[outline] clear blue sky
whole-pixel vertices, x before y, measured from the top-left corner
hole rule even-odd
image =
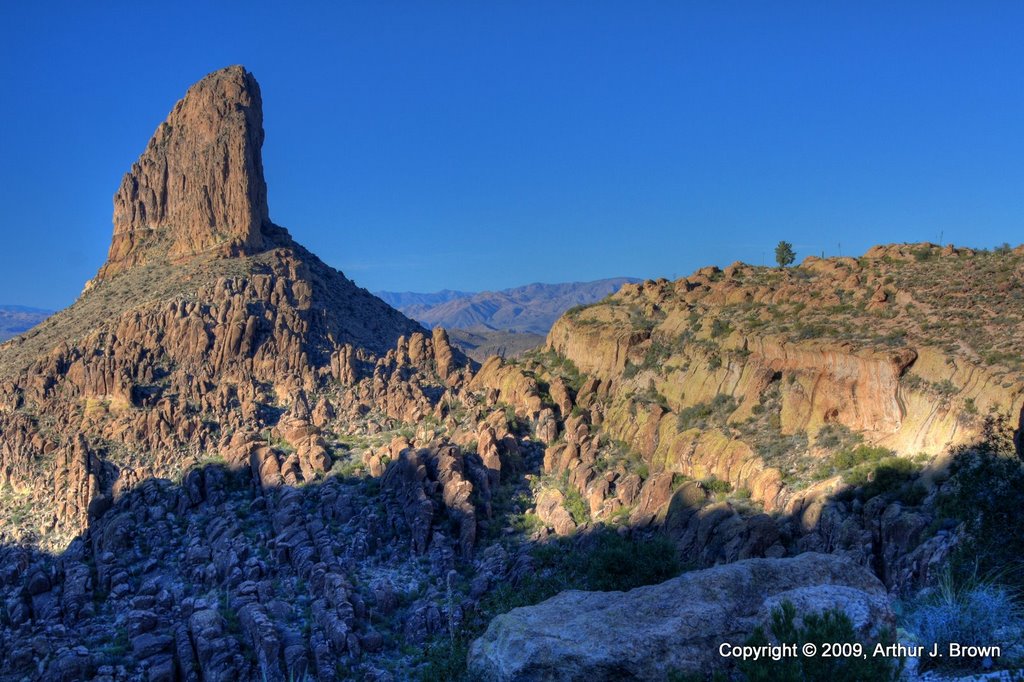
[[[679,277],[706,263],[762,262],[782,237],[796,244],[799,258],[812,253],[859,253],[875,242],[932,240],[983,246],[1022,241],[1024,210],[1024,3],[1016,2],[703,2],[544,2],[324,3],[320,9],[287,10],[288,2],[47,3],[3,2],[0,11],[0,227],[0,302],[57,308],[69,304],[105,259],[111,230],[112,194],[160,122],[191,83],[225,64],[243,63],[264,89],[266,139],[264,153],[272,218],[319,255],[367,288],[393,290],[494,289],[536,281],[585,280],[617,275]]]

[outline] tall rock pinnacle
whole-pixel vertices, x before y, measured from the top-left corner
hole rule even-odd
[[[270,225],[261,155],[264,137],[261,94],[256,79],[241,66],[231,66],[212,73],[191,87],[154,134],[143,154],[126,174],[114,198],[114,232],[108,258],[97,277],[103,279],[140,264],[163,260],[176,263],[204,253],[224,256],[250,254],[266,248]]]

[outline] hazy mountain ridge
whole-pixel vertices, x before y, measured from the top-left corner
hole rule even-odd
[[[453,300],[472,297],[476,293],[463,291],[446,289],[431,293],[378,291],[373,293],[393,307],[400,309],[418,307],[430,308]]]
[[[44,320],[51,315],[53,311],[18,305],[0,305],[0,342],[7,340],[30,329]]]
[[[377,295],[407,315],[429,327],[439,326],[466,329],[483,326],[498,330],[538,334],[546,334],[559,316],[574,306],[594,303],[616,292],[623,284],[640,282],[637,278],[618,277],[592,281],[549,284],[535,283],[503,290],[469,293],[446,290],[432,294],[377,292]]]

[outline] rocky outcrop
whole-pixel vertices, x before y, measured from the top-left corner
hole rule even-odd
[[[191,87],[156,131],[142,156],[125,176],[114,198],[114,233],[108,259],[98,276],[100,280],[154,259],[166,258],[173,262],[201,254],[236,255],[257,253],[268,245],[271,227],[261,155],[264,136],[261,93],[255,78],[241,66],[232,66],[213,73]]]
[[[779,271],[736,263],[723,270],[709,267],[674,282],[662,280],[626,285],[608,300],[565,315],[554,324],[546,344],[588,374],[614,383],[620,397],[652,388],[675,414],[725,394],[737,402],[729,421],[739,423],[750,417],[773,382],[780,390],[780,426],[783,434],[806,433],[812,438],[824,425],[840,425],[862,435],[866,441],[909,454],[940,454],[951,447],[973,442],[981,434],[984,414],[998,415],[1013,429],[1018,428],[1024,401],[1024,382],[999,359],[1016,368],[1018,329],[1009,317],[999,315],[1001,295],[994,284],[973,273],[985,271],[1016,296],[1024,295],[1020,258],[1012,254],[984,254],[965,249],[941,250],[928,244],[876,247],[862,260],[808,258],[800,267]],[[981,300],[982,320],[966,315]],[[1015,351],[993,350],[1014,345]],[[984,325],[986,334],[972,333]]]
[[[109,258],[95,283],[71,306],[5,346],[0,356],[0,477],[20,495],[17,503],[33,511],[13,532],[57,548],[86,527],[88,519],[137,482],[151,476],[178,476],[208,456],[246,462],[268,429],[294,452],[294,470],[287,457],[279,457],[282,481],[311,481],[331,468],[331,456],[314,420],[324,423],[337,404],[352,413],[371,404],[393,418],[412,420],[434,412],[447,381],[460,382],[467,371],[467,358],[451,348],[442,329],[432,335],[319,260],[270,222],[260,152],[263,136],[260,88],[242,67],[229,67],[205,77],[178,103],[123,182],[115,198],[114,235]],[[361,388],[326,401],[314,417],[306,396],[361,384]]]
[[[569,591],[534,606],[515,609],[495,618],[469,651],[470,670],[488,680],[521,680],[598,681],[666,679],[672,673],[705,673],[725,666],[718,649],[722,643],[742,644],[755,628],[768,622],[772,610],[788,600],[800,614],[817,613],[837,607],[845,612],[863,635],[876,635],[894,622],[883,586],[870,572],[837,556],[810,553],[787,559],[756,559],[689,573],[657,585],[610,593]]]

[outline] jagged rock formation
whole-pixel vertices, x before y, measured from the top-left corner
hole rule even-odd
[[[742,645],[756,627],[769,624],[772,610],[788,600],[803,615],[839,607],[849,615],[855,628],[872,638],[894,622],[883,585],[869,571],[836,556],[808,553],[791,560],[755,559],[688,573],[660,584],[612,593],[568,591],[534,606],[516,609],[495,618],[470,650],[470,669],[483,679],[507,682],[515,680],[594,681],[669,679],[671,675],[700,674],[729,664],[719,653],[722,643]]]
[[[277,423],[276,411],[301,403],[331,381],[348,385],[374,376],[372,396],[400,390],[383,408],[403,417],[413,404],[430,406],[420,385],[388,383],[401,364],[383,357],[403,336],[415,346],[415,362],[447,377],[458,370],[444,334],[425,337],[422,328],[321,262],[269,221],[260,152],[263,136],[260,92],[254,78],[239,66],[211,74],[190,89],[162,125],[115,195],[114,235],[109,260],[78,302],[7,345],[0,354],[0,425],[3,435],[0,483],[22,493],[18,504],[31,505],[35,524],[23,524],[15,531],[57,547],[84,528],[92,510],[101,510],[124,489],[150,476],[176,476],[210,452],[244,460],[265,429]]]
[[[114,198],[114,234],[106,264],[101,268],[98,279],[105,279],[134,266],[162,258],[175,262],[213,251],[222,255],[256,254],[273,243],[261,154],[264,137],[261,93],[255,78],[237,65],[213,73],[191,87],[157,130],[144,153],[125,176]]]
[[[548,337],[548,346],[572,360],[584,371],[606,381],[630,372],[632,388],[650,379],[674,413],[726,394],[738,402],[728,419],[736,423],[748,418],[772,385],[780,386],[782,434],[804,432],[813,437],[825,424],[837,424],[863,434],[868,441],[910,454],[938,454],[953,445],[972,441],[980,432],[984,414],[1003,416],[1009,428],[1018,429],[1024,405],[1024,385],[1020,377],[1020,316],[1000,306],[1006,297],[1024,299],[1024,260],[1021,253],[984,253],[922,244],[872,248],[863,258],[807,259],[798,269],[772,270],[736,263],[723,271],[708,267],[673,283],[661,280],[626,286],[608,301],[560,318]]]
[[[1019,334],[1024,318],[1000,305],[1004,298],[1024,299],[1024,251],[987,253],[922,245],[875,247],[864,258],[808,259],[798,268],[775,271],[736,263],[723,271],[708,267],[673,283],[662,280],[627,286],[605,302],[563,316],[548,335],[548,348],[568,359],[595,381],[603,397],[591,406],[591,417],[609,437],[630,444],[653,473],[723,481],[734,490],[743,490],[766,511],[798,516],[806,529],[816,527],[825,501],[842,487],[842,477],[819,474],[837,447],[863,442],[903,456],[936,459],[937,466],[952,447],[978,441],[988,421],[1019,433],[1024,402]],[[673,488],[662,480],[655,507],[667,511]],[[653,474],[644,484],[650,488],[658,479]]]

